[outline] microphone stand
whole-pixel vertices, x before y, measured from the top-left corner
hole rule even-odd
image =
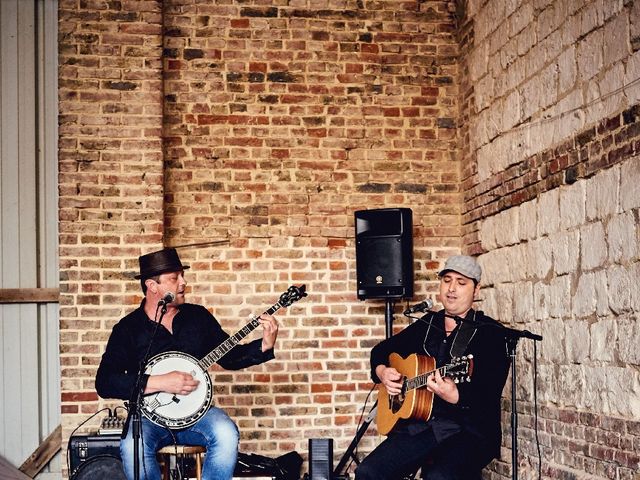
[[[517,344],[520,338],[526,338],[535,341],[542,341],[543,337],[526,330],[518,330],[510,328],[498,323],[481,323],[471,320],[466,320],[458,316],[454,317],[456,323],[469,322],[477,327],[490,326],[502,331],[506,342],[507,352],[510,358],[511,372],[511,406],[512,410],[511,415],[511,428],[512,468],[512,480],[518,480],[518,444],[517,439],[518,421],[516,391],[517,380],[516,361],[516,350]]]
[[[139,449],[141,437],[141,412],[140,407],[142,403],[143,391],[142,380],[144,376],[145,367],[148,360],[151,348],[160,324],[167,311],[167,303],[161,300],[158,306],[162,305],[160,317],[157,321],[146,351],[145,355],[139,366],[136,380],[129,403],[129,413],[126,421],[123,427],[123,431],[121,437],[123,440],[127,435],[129,426],[132,424],[133,455],[134,480],[139,480],[140,476],[140,454]]]
[[[512,458],[512,480],[518,480],[518,443],[517,439],[518,421],[518,416],[516,402],[516,387],[517,383],[516,358],[516,349],[519,338],[527,338],[536,341],[542,341],[542,336],[532,333],[527,330],[522,331],[513,329],[507,327],[503,327],[504,331],[504,335],[506,342],[508,354],[511,360],[511,406],[512,410],[511,415],[511,436]]]

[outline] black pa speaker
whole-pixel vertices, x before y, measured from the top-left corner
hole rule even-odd
[[[389,208],[355,211],[356,247],[357,291],[358,299],[377,298],[409,298],[413,296],[413,251],[412,228],[412,211],[408,208]]]
[[[333,460],[333,439],[309,439],[309,480],[332,480]]]

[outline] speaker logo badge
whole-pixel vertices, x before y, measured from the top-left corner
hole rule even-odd
[[[378,284],[382,284],[383,282],[383,277],[381,275],[377,275],[375,279],[377,285]]]

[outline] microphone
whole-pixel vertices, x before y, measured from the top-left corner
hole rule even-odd
[[[433,301],[430,299],[428,299],[424,301],[414,305],[406,309],[403,313],[404,315],[408,315],[417,312],[425,312],[425,311],[430,309],[433,305]]]
[[[174,301],[175,299],[175,294],[169,291],[164,294],[164,295],[160,301],[159,299],[158,305],[166,305]]]

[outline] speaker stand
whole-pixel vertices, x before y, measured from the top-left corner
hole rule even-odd
[[[386,340],[392,336],[393,320],[393,311],[394,303],[391,299],[387,298],[385,300],[385,326]]]

